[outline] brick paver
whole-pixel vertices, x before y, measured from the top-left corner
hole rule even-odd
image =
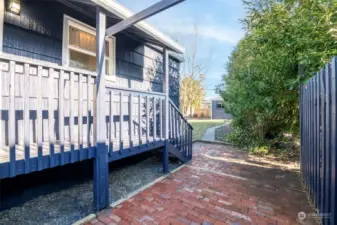
[[[200,224],[206,225],[210,224],[219,225],[225,224],[236,225],[256,224],[261,225],[298,224],[315,224],[315,219],[309,218],[300,221],[297,216],[298,212],[313,213],[312,209],[309,205],[306,195],[299,180],[298,171],[281,165],[276,165],[272,162],[259,160],[249,157],[230,146],[197,143],[193,145],[194,153],[192,162],[168,177],[150,187],[112,209],[107,209],[99,213],[96,218],[86,224],[105,224],[145,224],[149,225],[156,224],[189,224],[193,225]]]

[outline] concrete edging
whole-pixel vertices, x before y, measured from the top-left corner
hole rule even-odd
[[[228,145],[232,146],[236,146],[234,144],[227,142],[216,141],[212,141],[197,139],[199,140],[193,140],[192,143],[193,144],[198,142],[210,144],[217,144],[224,145],[228,146]]]

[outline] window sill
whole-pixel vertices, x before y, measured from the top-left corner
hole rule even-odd
[[[115,82],[116,80],[116,75],[106,75],[105,77],[106,81]]]

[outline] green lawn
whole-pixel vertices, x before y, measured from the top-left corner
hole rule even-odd
[[[207,129],[207,128],[223,124],[227,123],[226,122],[224,119],[214,120],[193,120],[195,119],[187,121],[193,126],[193,140],[200,140]]]

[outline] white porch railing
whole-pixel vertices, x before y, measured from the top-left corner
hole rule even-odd
[[[19,160],[25,160],[25,174],[35,169],[30,166],[30,158],[38,158],[38,170],[53,167],[58,159],[53,156],[60,152],[60,165],[94,157],[95,151],[90,147],[95,147],[93,131],[95,98],[96,94],[95,90],[96,73],[60,66],[52,63],[48,63],[7,54],[0,54],[0,61],[0,94],[1,98],[0,105],[1,112],[0,129],[0,163],[10,162],[12,177],[16,173],[15,162]],[[114,152],[164,139],[163,121],[164,117],[163,102],[165,94],[161,93],[141,91],[115,87],[107,84],[105,99],[105,123],[106,143],[109,147],[110,155]],[[45,165],[41,159],[45,156],[49,157],[49,165]],[[70,152],[70,160],[65,156],[64,152]],[[86,152],[82,149],[92,149]]]

